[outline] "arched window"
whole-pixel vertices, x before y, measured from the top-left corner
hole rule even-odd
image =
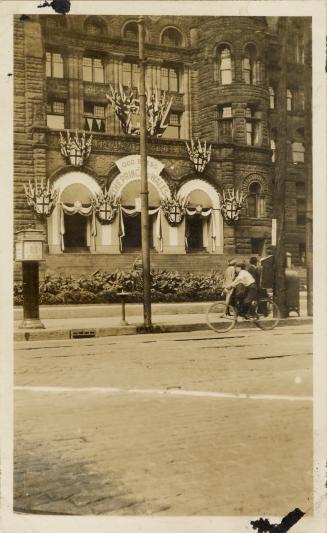
[[[127,24],[126,25],[124,29],[124,36],[126,39],[133,40],[138,40],[138,24],[135,22],[131,22]]]
[[[89,35],[94,36],[99,36],[104,34],[105,32],[105,26],[103,21],[95,17],[88,17],[84,23],[84,32]]]
[[[245,46],[244,52],[243,65],[242,63],[243,81],[247,84],[255,84],[261,82],[261,63],[257,56],[257,50],[254,44],[251,43]]]
[[[270,109],[274,109],[275,107],[275,92],[273,88],[274,87],[269,87],[269,107]]]
[[[167,46],[174,47],[178,47],[182,46],[183,42],[182,34],[176,29],[174,28],[168,28],[162,33],[161,42],[162,44]]]
[[[304,52],[305,54],[304,45],[304,41],[303,34],[298,34],[296,35],[295,42],[295,57],[296,63],[300,64],[304,64]]]
[[[231,50],[227,45],[223,45],[218,48],[217,53],[218,75],[218,80],[221,85],[232,84],[232,63]]]
[[[287,111],[292,111],[293,109],[293,95],[290,89],[287,89],[287,95],[286,93],[287,103]]]
[[[259,182],[252,182],[249,186],[247,198],[247,212],[249,217],[254,218],[261,218],[265,216],[265,197],[262,193],[262,189]]]

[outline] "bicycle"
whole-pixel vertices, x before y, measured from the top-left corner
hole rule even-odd
[[[260,297],[256,300],[252,302],[251,317],[247,317],[240,313],[239,307],[228,304],[224,301],[218,301],[210,305],[206,313],[206,322],[211,329],[218,333],[224,333],[229,331],[235,327],[236,323],[242,320],[249,323],[253,322],[257,327],[263,330],[272,330],[278,325],[280,318],[280,312],[278,307],[271,297],[267,296],[265,297]]]

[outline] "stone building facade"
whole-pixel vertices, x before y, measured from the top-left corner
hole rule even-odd
[[[152,265],[179,270],[207,271],[225,263],[228,255],[263,255],[270,252],[274,197],[276,142],[279,127],[276,95],[278,83],[279,23],[277,18],[255,17],[154,17],[146,17],[146,83],[149,88],[165,91],[173,98],[168,127],[161,138],[148,138],[149,201],[152,212]],[[112,87],[138,90],[138,29],[136,19],[128,16],[105,16],[101,17],[41,15],[22,20],[15,18],[14,52],[15,82],[14,135],[15,165],[14,169],[15,231],[30,225],[44,229],[47,250],[45,268],[49,272],[87,273],[94,270],[129,267],[140,247],[140,215],[137,208],[140,191],[138,138],[123,133],[120,123],[106,96]],[[303,39],[310,31],[310,19],[291,18],[288,41],[289,63],[285,103],[287,110],[288,164],[286,177],[286,246],[297,263],[305,260],[305,198],[306,184],[304,134],[305,88],[303,84],[306,55]],[[57,204],[49,217],[38,218],[27,203],[25,186],[35,181],[47,183],[57,191]],[[59,139],[67,131],[92,137],[91,154],[79,168],[61,154]],[[93,197],[105,190],[119,198],[125,211],[105,225],[95,216],[81,214],[83,205],[87,213]],[[171,225],[158,207],[174,190],[188,202],[189,212],[179,225]],[[227,223],[221,213],[223,192],[234,189],[247,195],[239,220],[233,224]],[[189,157],[185,141],[199,139],[211,146],[211,159],[202,173],[196,171]],[[74,207],[77,213],[63,212],[63,206]]]

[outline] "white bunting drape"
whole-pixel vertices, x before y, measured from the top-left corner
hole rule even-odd
[[[72,206],[69,206],[65,204],[61,203],[60,206],[60,228],[61,242],[61,246],[62,252],[64,249],[64,236],[66,232],[65,227],[64,218],[64,214],[71,215],[79,214],[83,216],[91,216],[91,235],[93,239],[94,249],[96,248],[96,237],[97,233],[96,226],[95,212],[92,205],[84,207],[80,204],[76,204]]]
[[[134,217],[138,214],[140,214],[140,211],[136,209],[129,209],[119,205],[119,219],[118,232],[119,240],[120,252],[122,252],[122,240],[125,235],[125,229],[123,217],[123,213],[129,216]],[[161,207],[157,207],[159,208],[149,209],[149,215],[153,215],[157,214],[155,230],[155,234],[159,242],[160,250],[162,253],[163,249],[162,224],[162,211]]]

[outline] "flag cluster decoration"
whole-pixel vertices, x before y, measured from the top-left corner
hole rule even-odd
[[[59,141],[61,150],[61,154],[69,161],[72,166],[78,167],[82,167],[85,161],[89,156],[91,152],[92,144],[92,134],[87,139],[84,131],[79,138],[77,130],[73,137],[68,130],[66,133],[66,140],[60,131],[60,139]]]
[[[199,139],[196,144],[191,138],[191,145],[190,147],[186,141],[187,152],[188,150],[189,157],[194,166],[196,171],[202,174],[206,166],[209,162],[211,158],[211,144],[207,150],[206,141],[202,145]]]
[[[25,193],[28,205],[33,209],[37,216],[41,217],[46,217],[50,216],[57,202],[58,198],[58,193],[56,189],[52,185],[51,187],[48,179],[46,183],[44,183],[43,177],[38,184],[36,177],[33,184],[33,182],[29,181],[28,185],[24,185]]]
[[[161,201],[161,206],[163,211],[170,226],[175,227],[179,225],[183,221],[186,211],[187,204],[186,200],[177,194],[176,190],[172,192],[171,197],[165,199]]]
[[[223,198],[221,204],[221,212],[223,216],[226,223],[232,223],[238,221],[240,217],[242,207],[246,198],[246,194],[237,190],[235,192],[234,188],[232,189],[228,189],[227,193],[223,189]]]
[[[96,215],[101,224],[105,225],[113,222],[116,216],[120,203],[119,199],[109,193],[109,190],[105,188],[105,189],[98,194],[94,194],[92,198],[92,205]]]
[[[134,92],[130,87],[125,91],[120,83],[118,92],[110,84],[110,94],[107,94],[106,96],[120,122],[122,129],[125,134],[136,135],[140,135],[140,102]],[[173,98],[167,99],[166,92],[162,92],[157,89],[152,90],[146,89],[146,115],[147,133],[151,136],[161,137],[169,124],[168,118],[173,100]]]

